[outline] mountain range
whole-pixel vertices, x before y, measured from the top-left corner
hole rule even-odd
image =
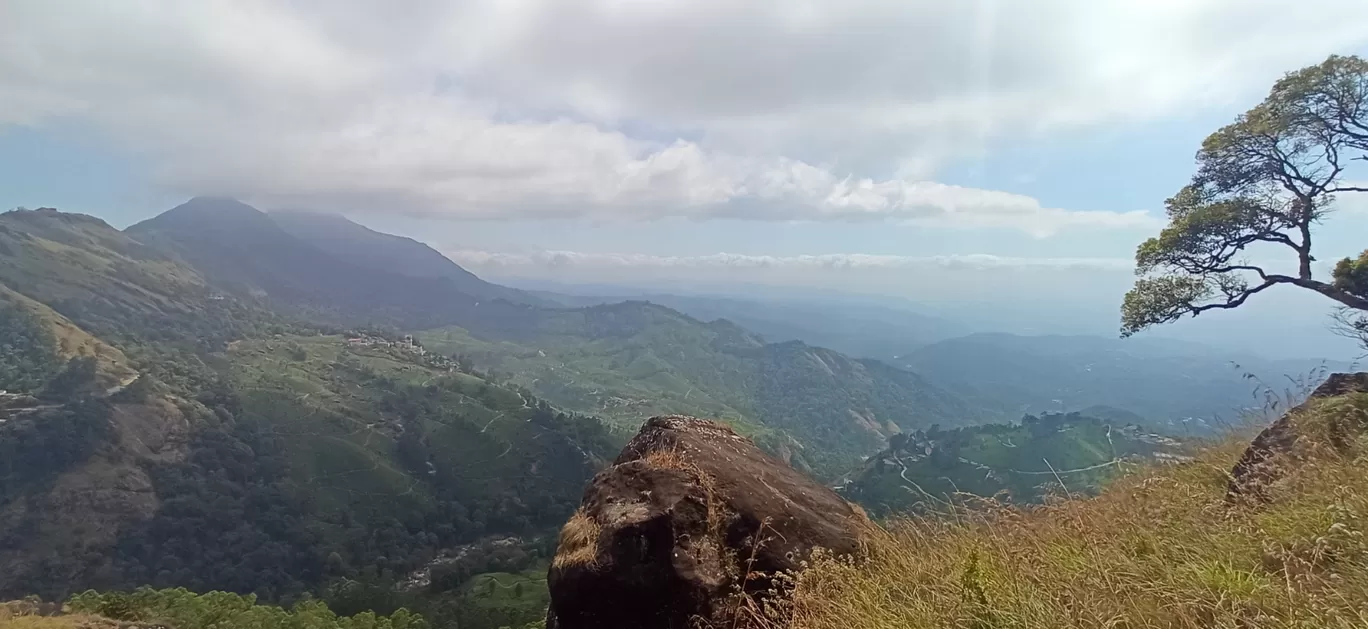
[[[483,367],[509,373],[507,379],[566,409],[595,414],[629,429],[650,413],[685,413],[724,417],[800,466],[832,477],[879,447],[889,435],[905,428],[939,423],[953,425],[985,421],[994,415],[944,393],[915,374],[794,341],[774,345],[726,319],[704,322],[657,304],[637,300],[577,308],[541,308],[544,297],[484,283],[418,242],[370,231],[341,218],[285,212],[283,220],[231,199],[198,198],[126,230],[129,236],[167,252],[204,273],[218,288],[276,311],[343,326],[382,325],[410,332],[447,354],[462,353]],[[420,260],[414,268],[387,266],[398,261]]]
[[[630,427],[645,409],[727,417],[789,451],[801,451],[810,440],[837,437],[838,461],[822,471],[832,475],[898,430],[940,423],[949,426],[1016,419],[1028,413],[1077,411],[1097,404],[1126,410],[1165,430],[1202,434],[1258,414],[1272,399],[1312,386],[1324,371],[1348,366],[1316,360],[1272,360],[1218,350],[1194,343],[1153,338],[1126,339],[976,333],[952,321],[875,303],[822,301],[822,296],[745,298],[618,291],[609,297],[515,289],[484,282],[421,242],[373,231],[336,214],[261,211],[231,199],[198,198],[127,230],[128,235],[183,259],[223,290],[263,300],[271,309],[340,325],[384,325],[442,341],[443,351],[468,353],[553,402]],[[832,369],[825,382],[806,379],[766,358],[796,351],[867,371],[875,360],[918,375]],[[772,399],[788,399],[798,390],[821,400],[843,398],[851,402],[839,410],[806,403],[780,413]],[[887,391],[894,404],[848,397],[856,389]],[[873,421],[852,419],[873,412]]]
[[[510,288],[484,281],[420,242],[370,230],[340,216],[305,212],[266,213],[231,198],[198,198],[120,232],[98,218],[46,209],[0,214],[0,511],[0,595],[61,596],[85,587],[122,588],[145,584],[250,592],[281,602],[309,592],[344,613],[406,605],[470,628],[528,623],[536,607],[483,598],[491,579],[531,579],[543,569],[553,532],[575,506],[582,486],[647,416],[678,413],[720,418],[793,466],[828,481],[864,471],[870,485],[905,493],[876,463],[909,443],[907,435],[974,435],[975,425],[997,436],[1025,413],[1089,408],[1085,443],[1096,444],[1099,426],[1132,422],[1175,432],[1185,418],[1202,418],[1262,403],[1246,370],[1268,381],[1308,365],[1222,357],[1202,346],[1087,338],[972,334],[947,321],[874,305],[854,310],[824,304],[653,294],[625,300]],[[1094,448],[1040,433],[1041,447],[1080,453]]]

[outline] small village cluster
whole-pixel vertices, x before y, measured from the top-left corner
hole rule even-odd
[[[412,335],[404,335],[400,341],[391,341],[382,337],[362,334],[348,337],[346,342],[349,347],[395,347],[411,351],[420,355],[427,355],[426,349],[416,342]]]

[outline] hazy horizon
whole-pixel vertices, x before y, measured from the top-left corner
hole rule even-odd
[[[9,2],[0,30],[0,203],[93,213],[122,228],[196,195],[234,196],[264,209],[301,208],[343,213],[375,229],[417,238],[490,279],[721,286],[747,283],[904,297],[931,313],[1016,332],[1115,335],[1137,245],[1162,229],[1164,201],[1188,180],[1202,139],[1259,101],[1278,77],[1329,55],[1368,52],[1368,3],[1315,0],[1291,17],[1270,0],[1175,3],[1045,2],[745,2],[421,2],[401,14],[373,5],[327,2],[165,4],[149,0],[122,4]],[[1151,333],[1292,355],[1353,357],[1356,348],[1325,330],[1331,301],[1280,286],[1233,310],[1164,326]],[[1344,197],[1316,238],[1317,273],[1361,250],[1368,227],[1368,201]]]

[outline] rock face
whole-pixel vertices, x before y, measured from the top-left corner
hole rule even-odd
[[[1316,400],[1358,392],[1368,392],[1368,372],[1331,374],[1302,404],[1290,410],[1258,435],[1242,455],[1232,470],[1227,495],[1228,500],[1264,502],[1268,500],[1267,487],[1282,476],[1282,467],[1290,456],[1295,458],[1297,442],[1303,436],[1296,419]],[[1331,446],[1338,450],[1347,449],[1353,427],[1334,420],[1327,428],[1327,437]]]
[[[652,417],[609,468],[595,476],[586,490],[580,507],[566,524],[548,578],[551,600],[548,629],[682,629],[702,622],[728,626],[739,591],[761,598],[774,582],[768,575],[798,569],[815,547],[839,554],[854,554],[859,548],[861,531],[871,525],[862,511],[825,487],[760,451],[753,443],[720,423],[683,416]]]

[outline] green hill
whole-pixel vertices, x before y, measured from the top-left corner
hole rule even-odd
[[[879,515],[915,510],[938,511],[968,494],[1020,503],[1038,503],[1048,494],[1092,493],[1131,466],[1160,459],[1176,461],[1185,459],[1178,441],[1148,433],[1134,425],[1115,424],[1075,413],[1026,416],[1019,424],[992,424],[947,430],[938,427],[893,436],[890,447],[872,458],[845,484],[845,493]]]
[[[87,587],[126,589],[145,584],[256,593],[269,602],[290,601],[305,595],[322,596],[343,610],[422,607],[438,619],[535,620],[525,604],[490,613],[497,604],[468,593],[467,583],[478,573],[536,570],[552,535],[577,503],[582,486],[620,444],[596,419],[557,410],[527,391],[489,381],[486,375],[374,332],[357,341],[299,318],[300,311],[273,312],[270,301],[228,290],[222,280],[89,217],[42,210],[0,214],[0,323],[7,334],[0,346],[0,399],[0,583],[0,598],[34,593],[56,598]],[[463,560],[460,576],[412,587],[403,585],[437,559],[492,537],[508,542]]]

